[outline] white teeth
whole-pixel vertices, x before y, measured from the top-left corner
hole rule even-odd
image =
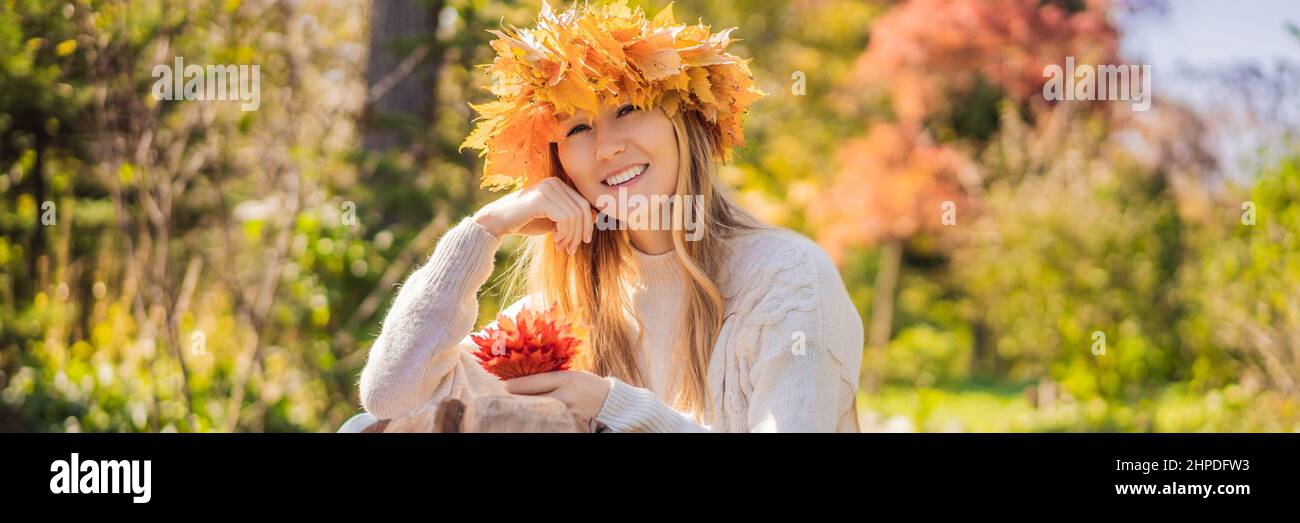
[[[610,186],[618,185],[634,178],[640,175],[648,168],[648,164],[641,164],[629,168],[605,180],[604,183]]]

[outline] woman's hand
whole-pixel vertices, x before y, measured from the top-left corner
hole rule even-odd
[[[601,410],[611,388],[610,382],[592,373],[584,371],[555,371],[505,380],[507,392],[514,394],[543,396],[558,399],[566,405],[570,413],[586,426],[593,426],[595,419]]]
[[[515,233],[530,235],[538,235],[553,231],[557,247],[573,255],[581,243],[591,241],[595,220],[595,216],[588,201],[559,178],[550,177],[538,183],[507,195],[482,207],[474,216],[474,220],[497,237]]]

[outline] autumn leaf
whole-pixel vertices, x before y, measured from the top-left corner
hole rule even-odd
[[[659,80],[678,73],[681,69],[681,58],[678,50],[672,47],[673,39],[672,32],[665,30],[661,30],[643,39],[635,42],[624,48],[630,62],[634,64],[641,73],[644,79],[651,82]]]
[[[485,174],[482,187],[497,190],[518,188],[519,185],[537,181],[545,174],[549,160],[549,149],[547,145],[553,138],[555,119],[547,109],[537,104],[530,104],[509,115],[501,131],[487,141],[488,151],[484,169]]]
[[[693,68],[689,70],[689,88],[693,95],[701,102],[707,104],[716,104],[717,100],[713,95],[708,70],[703,68]]]
[[[554,307],[545,311],[536,312],[526,307],[514,318],[500,314],[495,325],[490,325],[481,332],[470,336],[478,348],[474,355],[484,369],[504,380],[529,375],[568,369],[581,343],[579,332],[558,317]]]

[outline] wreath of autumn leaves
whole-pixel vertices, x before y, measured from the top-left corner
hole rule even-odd
[[[767,94],[755,87],[746,60],[726,52],[733,28],[713,34],[708,26],[676,24],[670,4],[650,20],[639,7],[634,10],[621,1],[602,6],[576,5],[558,14],[544,1],[534,29],[490,30],[497,38],[490,43],[498,55],[486,69],[493,81],[490,90],[498,99],[471,107],[480,114],[475,128],[460,147],[480,150],[480,156],[486,157],[481,187],[496,191],[519,188],[548,176],[549,144],[558,140],[558,122],[582,110],[591,116],[626,95],[631,103],[647,109],[660,105],[671,119],[680,110],[698,110],[711,125],[719,157],[729,160],[731,147],[744,145],[742,119],[748,105]]]

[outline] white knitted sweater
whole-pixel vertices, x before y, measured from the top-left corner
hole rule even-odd
[[[610,376],[611,390],[597,418],[614,432],[858,432],[855,403],[863,343],[863,325],[832,262],[822,249],[802,236],[784,229],[759,229],[730,240],[730,253],[718,286],[725,299],[725,319],[707,370],[707,383],[714,401],[708,412],[688,413],[672,410],[672,341],[680,330],[685,277],[672,252],[655,256],[634,251],[641,277],[631,284],[634,310],[646,327],[646,336],[638,354],[638,366],[648,388],[637,387]],[[478,314],[477,292],[490,276],[500,240],[467,217],[442,237],[427,263],[411,275],[402,286],[372,348],[360,381],[360,398],[367,412],[382,419],[399,417],[434,399],[505,393],[503,381],[484,371],[472,355],[475,347],[468,337]],[[504,314],[515,315],[524,299],[508,307]]]

